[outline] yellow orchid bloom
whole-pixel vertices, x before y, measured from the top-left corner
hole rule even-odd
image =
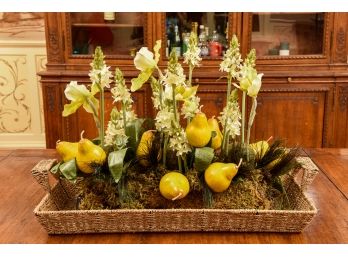
[[[247,90],[247,94],[251,97],[256,98],[261,87],[262,82],[261,81],[263,74],[263,73],[259,74],[252,80],[251,86],[249,86]]]
[[[85,85],[80,85],[75,81],[71,81],[67,86],[64,92],[67,99],[71,101],[69,104],[64,104],[63,116],[66,117],[76,112],[77,109],[82,106],[86,111],[90,113],[97,114],[96,112],[98,111],[99,102],[94,96],[86,87]]]
[[[137,78],[133,78],[131,81],[132,85],[131,86],[131,91],[135,91],[141,88],[144,83],[148,80],[157,66],[160,56],[159,52],[161,45],[161,40],[157,40],[155,45],[154,48],[154,53],[150,52],[147,47],[142,47],[137,53],[134,59],[134,64],[137,69],[141,71]]]

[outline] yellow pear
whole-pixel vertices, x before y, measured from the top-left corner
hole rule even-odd
[[[58,141],[57,141],[56,145],[56,149],[58,153],[64,162],[66,162],[75,158],[76,158],[78,150],[78,143],[76,142]]]
[[[143,133],[136,151],[136,157],[140,159],[140,164],[146,167],[150,165],[148,161],[145,159],[141,159],[144,158],[146,155],[147,157],[152,146],[152,142],[153,142],[155,136],[152,130],[148,130]]]
[[[101,147],[96,145],[91,141],[87,139],[82,137],[83,133],[82,131],[80,140],[78,143],[78,150],[76,158],[76,162],[79,169],[83,172],[89,174],[94,172],[96,167],[101,166],[102,166],[105,161],[106,157],[106,153],[105,152]]]
[[[173,171],[175,172],[170,172],[166,174],[161,178],[159,187],[161,195],[167,199],[172,200],[176,200],[184,198],[189,192],[190,189],[188,179],[181,173],[177,172]]]
[[[201,112],[195,115],[191,122],[187,125],[186,130],[186,134],[189,144],[195,147],[203,147],[209,143],[211,136],[211,130],[208,124],[208,122],[205,114]]]
[[[205,181],[209,188],[215,192],[222,192],[226,190],[229,186],[230,185],[233,178],[237,173],[239,167],[241,163],[237,166],[236,164],[232,163],[226,163],[216,162],[211,164],[210,164],[206,170],[204,175]]]
[[[215,150],[220,148],[222,143],[222,139],[223,137],[219,127],[218,121],[213,117],[208,120],[208,124],[212,132],[214,131],[217,134],[212,138],[211,143],[211,147]]]
[[[261,158],[263,158],[265,154],[266,154],[269,149],[269,144],[268,142],[274,137],[270,137],[267,141],[264,140],[256,142],[257,143],[250,144],[250,147],[254,150],[255,154]]]

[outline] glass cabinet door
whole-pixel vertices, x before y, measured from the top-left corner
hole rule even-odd
[[[146,19],[146,13],[133,13],[129,12],[125,13],[105,13],[101,12],[97,13],[84,13],[70,13],[68,18],[70,21],[71,31],[71,42],[69,42],[71,49],[71,55],[75,56],[82,55],[92,55],[96,46],[101,46],[105,54],[116,56],[119,58],[133,58],[137,50],[144,46],[144,39]]]
[[[251,48],[255,48],[258,57],[278,57],[283,58],[288,56],[309,55],[324,55],[324,45],[323,45],[325,33],[324,28],[324,23],[325,13],[253,13],[251,19]]]
[[[183,56],[187,48],[190,32],[193,31],[197,33],[198,37],[198,43],[201,50],[201,56],[205,59],[216,59],[221,58],[227,47],[229,24],[228,13],[226,12],[219,13],[215,12],[194,12],[190,13],[178,12],[169,12],[165,14],[165,36],[164,45],[166,49],[166,54],[167,58],[171,51],[176,51],[178,56]]]

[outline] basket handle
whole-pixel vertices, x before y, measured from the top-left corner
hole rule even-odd
[[[48,174],[50,169],[57,163],[57,160],[55,159],[49,159],[45,160],[41,160],[31,171],[33,176],[37,181],[43,188],[46,191],[50,193],[51,191],[51,186],[50,186]]]
[[[305,192],[308,188],[308,186],[312,183],[316,176],[319,172],[319,169],[313,162],[310,158],[311,157],[297,157],[297,161],[302,164],[300,165],[302,166],[297,172],[302,171],[302,176],[300,179],[300,186],[303,192]]]

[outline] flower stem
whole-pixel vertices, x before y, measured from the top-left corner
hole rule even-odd
[[[184,170],[186,174],[188,170],[187,160],[186,155],[184,155],[180,158],[182,158],[184,165]]]
[[[172,88],[172,94],[173,108],[175,124],[175,126],[179,126],[179,123],[177,115],[177,105],[175,97],[175,86],[173,83]],[[182,171],[182,168],[181,159],[178,155],[178,166],[180,171]],[[175,129],[177,128],[172,128]]]
[[[182,168],[181,157],[179,156],[177,157],[178,163],[178,168],[180,172],[182,172]]]
[[[97,111],[94,105],[91,100],[87,98],[87,102],[91,108],[93,112],[93,117],[96,124],[97,130],[98,128],[99,138],[101,135],[101,129],[100,122]]]
[[[247,144],[249,144],[250,140],[250,134],[251,128],[253,124],[255,116],[256,116],[257,100],[256,98],[253,98],[252,107],[250,113],[250,115],[248,123],[247,141]]]
[[[104,126],[105,122],[104,113],[104,90],[105,89],[101,88],[101,93],[100,110],[100,121],[101,119],[100,124],[101,122],[100,127],[101,125],[100,133],[101,131],[100,135],[101,145],[103,148],[104,144]]]
[[[194,66],[191,64],[189,66],[189,77],[188,86],[191,87],[192,85],[192,75]]]
[[[245,138],[245,116],[246,100],[246,93],[247,92],[243,91],[242,98],[242,141],[241,139],[242,144],[244,144]]]
[[[229,145],[229,138],[230,134],[229,131],[226,131],[226,138],[224,143],[223,141],[224,146],[223,144],[224,154],[227,158],[228,155]]]
[[[168,135],[165,135],[164,139],[163,154],[163,160],[162,158],[163,164],[164,169],[166,166],[166,156],[167,152],[168,140]]]
[[[157,65],[156,67],[159,74],[159,88],[160,86],[159,90],[160,106],[161,111],[163,108],[163,89],[161,81],[163,77],[164,77],[162,72],[161,71],[158,67]]]
[[[228,117],[226,117],[225,122],[223,129],[223,133],[222,148],[222,153],[226,155],[224,156],[227,156],[226,149],[225,150],[226,145],[226,141],[228,141],[227,134],[228,132],[226,130],[227,125]],[[232,77],[230,76],[228,76],[227,91],[226,102],[226,106],[227,106],[230,100],[231,89]]]
[[[123,121],[124,130],[126,133],[126,127],[127,123],[126,118],[126,107],[124,102],[122,102],[122,107]]]
[[[175,85],[172,85],[172,97],[173,105],[174,119],[176,123],[178,123],[177,110],[177,105],[175,97]]]

